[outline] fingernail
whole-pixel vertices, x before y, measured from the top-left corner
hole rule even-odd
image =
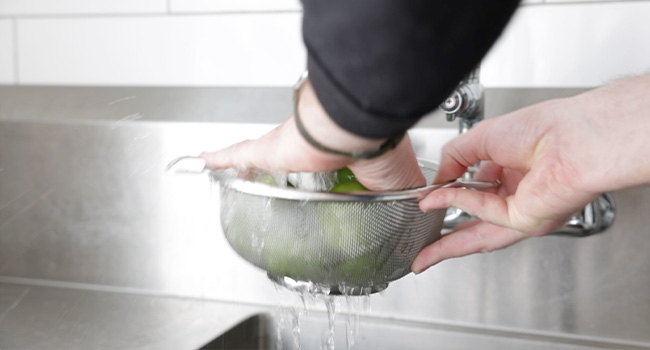
[[[412,272],[416,275],[418,275],[422,273],[427,270],[426,267],[425,269],[413,270]]]
[[[429,267],[433,266],[432,264],[431,266],[419,267],[412,267],[412,272],[416,275],[418,275],[426,271]]]

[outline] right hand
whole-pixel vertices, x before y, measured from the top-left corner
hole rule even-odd
[[[199,156],[206,161],[206,166],[212,169],[233,167],[238,168],[254,167],[269,171],[290,172],[315,172],[332,171],[348,166],[366,188],[376,191],[398,190],[425,186],[425,179],[420,170],[408,134],[397,147],[374,159],[360,160],[354,161],[350,158],[326,153],[317,149],[304,140],[297,129],[294,116],[289,119],[259,139],[244,141],[215,152],[205,152]],[[307,127],[312,137],[316,137],[321,144],[326,144],[330,147],[347,151],[373,149],[382,144],[384,140],[368,139],[354,135],[344,130],[330,119],[320,103],[311,84],[307,83],[302,87],[299,107],[303,122]]]
[[[455,206],[479,218],[479,220],[463,225],[423,250],[413,263],[412,269],[416,274],[445,259],[504,248],[527,237],[547,234],[562,226],[568,217],[604,192],[650,182],[650,147],[646,141],[650,133],[650,75],[620,82],[570,98],[551,101],[532,106],[501,117],[483,121],[468,132],[453,140],[444,147],[437,182],[451,181],[462,175],[469,166],[484,161],[475,179],[479,181],[502,180],[502,185],[494,191],[476,191],[464,189],[444,189],[433,192],[419,203],[423,211]]]

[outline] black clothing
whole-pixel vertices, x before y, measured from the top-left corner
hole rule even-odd
[[[355,134],[371,138],[391,137],[403,133],[424,115],[437,107],[453,90],[459,81],[477,65],[498,37],[517,7],[520,0],[445,0],[304,0],[303,36],[307,49],[310,80],[321,103],[332,119],[343,128]]]

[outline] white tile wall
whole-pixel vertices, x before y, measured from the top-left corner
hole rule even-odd
[[[300,35],[300,0],[101,0],[0,0],[0,17],[14,17],[0,20],[0,84],[14,83],[25,84],[143,85],[188,85],[192,86],[233,85],[289,86],[304,66],[305,54]],[[650,69],[650,20],[650,1],[550,0],[524,0],[522,7],[498,43],[482,64],[482,80],[487,87],[590,87],[623,75],[643,72]],[[18,24],[17,43],[13,43],[12,22],[15,18]]]
[[[13,20],[9,19],[0,20],[0,84],[11,84],[15,83],[14,56],[14,45]]]
[[[301,9],[300,0],[170,0],[170,10],[173,12],[211,12],[234,11],[297,11]]]
[[[596,86],[625,75],[644,73],[650,70],[650,2],[632,2],[580,4],[546,5],[520,8],[504,35],[483,62],[481,74],[482,81],[486,86],[507,87],[586,87]]]
[[[167,0],[59,0],[55,1],[51,0],[0,0],[0,15],[41,15],[64,14],[95,14],[118,13],[161,13],[167,11]]]
[[[294,83],[298,75],[305,68],[305,55],[300,32],[301,13],[276,13],[272,14],[243,14],[187,16],[27,19],[19,20],[18,33],[20,62],[19,69],[19,84],[124,85],[224,86],[288,86]]]

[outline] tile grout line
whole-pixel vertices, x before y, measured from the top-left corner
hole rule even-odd
[[[171,9],[171,0],[166,0],[166,10],[162,12],[122,13],[117,12],[113,13],[65,13],[43,14],[0,14],[0,19],[19,19],[15,16],[32,19],[67,18],[100,18],[123,17],[154,17],[167,15],[188,16],[211,15],[227,15],[250,14],[271,14],[294,13],[302,13],[302,9],[289,9],[265,10],[234,10],[212,11],[189,11],[173,12]],[[549,0],[542,0],[538,3],[521,3],[520,7],[547,5],[576,5],[607,4],[644,3],[650,2],[649,0],[567,0],[552,2]]]
[[[23,19],[84,19],[107,18],[148,18],[165,17],[169,15],[181,17],[202,16],[235,15],[261,15],[284,14],[291,14],[302,13],[302,9],[280,9],[278,10],[235,10],[213,11],[207,11],[203,12],[199,11],[177,12],[153,12],[131,13],[82,13],[78,14],[74,13],[62,14],[22,14],[18,16]],[[15,15],[4,15],[0,14],[0,19],[6,19],[19,18]]]
[[[14,85],[19,85],[19,55],[18,48],[19,50],[18,37],[18,20],[17,16],[12,18],[13,41],[12,45],[14,50],[13,54],[14,66]]]

